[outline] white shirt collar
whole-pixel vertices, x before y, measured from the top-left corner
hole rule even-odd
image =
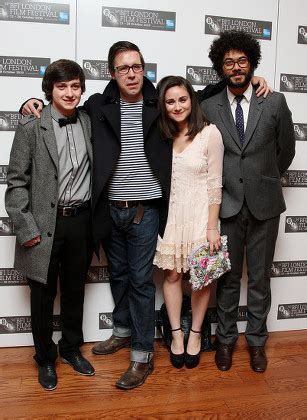
[[[244,92],[243,95],[247,102],[250,102],[252,95],[253,88],[251,83],[250,82],[247,88]],[[235,99],[236,95],[233,94],[230,90],[228,86],[227,87],[227,93],[228,99],[230,103],[230,105],[232,105]]]

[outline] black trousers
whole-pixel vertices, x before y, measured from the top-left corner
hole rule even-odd
[[[60,356],[67,357],[80,354],[79,347],[84,343],[82,328],[85,281],[93,252],[93,244],[91,232],[91,212],[88,207],[75,216],[71,217],[58,216],[56,226],[48,273],[47,285],[28,279],[28,283],[31,290],[31,315],[32,331],[36,353],[34,358],[39,365],[43,365],[47,363],[54,363],[57,357],[57,348],[52,338],[53,332],[53,313],[54,301],[57,294],[57,281],[59,276],[61,296],[60,300],[62,336],[58,343]]]

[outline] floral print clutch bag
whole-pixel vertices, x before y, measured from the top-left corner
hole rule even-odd
[[[231,270],[231,265],[227,245],[227,235],[221,235],[221,246],[219,250],[214,252],[212,256],[210,254],[210,248],[208,242],[193,250],[188,258],[188,263],[190,270],[190,281],[193,292],[199,290],[213,282],[225,273]]]

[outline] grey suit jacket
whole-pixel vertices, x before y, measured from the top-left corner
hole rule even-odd
[[[257,98],[253,91],[245,135],[245,144],[242,148],[231,111],[226,88],[222,92],[202,102],[201,106],[210,121],[216,124],[222,135],[225,149],[223,172],[223,193],[220,214],[221,218],[228,218],[235,215],[240,211],[245,197],[249,209],[255,218],[259,220],[265,220],[279,215],[286,208],[283,196],[280,177],[290,165],[295,154],[295,139],[291,114],[283,94],[275,92],[266,97]]]
[[[46,284],[57,214],[58,188],[58,155],[56,141],[50,111],[50,104],[42,110],[40,120],[31,115],[20,120],[15,135],[11,152],[7,178],[8,185],[5,196],[6,209],[13,222],[16,235],[15,268],[28,278]],[[90,139],[90,120],[86,113],[81,111],[79,115],[85,138],[89,158],[92,165],[92,149]],[[21,244],[39,235],[41,236],[41,241],[37,246],[26,248]]]

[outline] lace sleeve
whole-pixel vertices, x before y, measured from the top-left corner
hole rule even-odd
[[[210,135],[208,141],[208,195],[209,205],[214,204],[220,204],[222,196],[222,176],[223,164],[224,148],[222,138],[220,133],[216,126],[212,125]]]
[[[208,197],[209,205],[214,204],[219,204],[221,203],[222,193],[222,178],[220,175],[220,177],[212,179],[208,179]]]

